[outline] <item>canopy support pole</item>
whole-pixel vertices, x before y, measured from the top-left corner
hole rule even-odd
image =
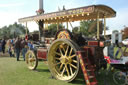
[[[99,40],[100,39],[99,34],[99,11],[97,14],[97,39]]]
[[[104,37],[106,40],[106,16],[104,16]]]
[[[28,35],[28,33],[27,22],[26,23],[26,35]]]
[[[69,23],[70,25],[73,30],[73,27],[70,21]]]
[[[57,19],[57,32],[59,29],[59,23]]]
[[[68,21],[67,23],[67,30],[68,28]]]
[[[48,21],[46,24],[46,28],[48,31]]]
[[[41,37],[44,37],[44,21],[39,20],[41,21],[36,21],[37,25],[38,23],[39,29],[39,39],[41,42]]]

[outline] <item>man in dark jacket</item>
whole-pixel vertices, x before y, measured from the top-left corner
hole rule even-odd
[[[5,48],[6,42],[4,38],[1,43],[1,46],[3,54],[5,53]]]
[[[27,51],[27,43],[25,39],[24,38],[21,42],[22,56],[23,54],[24,62],[25,60],[25,55]]]
[[[15,42],[15,46],[14,44],[16,55],[17,61],[19,61],[20,51],[21,47],[20,46],[21,42],[19,37],[18,36]]]

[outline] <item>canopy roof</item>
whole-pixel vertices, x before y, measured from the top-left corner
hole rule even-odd
[[[66,10],[54,12],[44,14],[32,16],[19,19],[19,22],[22,22],[20,23],[24,22],[33,21],[37,21],[35,22],[42,20],[40,21],[44,21],[44,23],[51,23],[66,22],[78,21],[82,20],[97,19],[97,15],[99,14],[99,18],[104,18],[104,16],[107,18],[115,17],[116,16],[116,12],[111,8],[107,6],[103,5],[90,5],[92,6],[88,6],[77,8]]]

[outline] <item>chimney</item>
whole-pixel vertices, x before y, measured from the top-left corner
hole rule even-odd
[[[39,20],[38,22],[39,26],[39,40],[43,41],[41,40],[44,39],[44,21],[42,20],[43,21]],[[43,4],[43,0],[39,0],[39,9],[35,12],[37,12],[37,16],[38,15],[44,14]]]
[[[39,9],[36,11],[37,15],[43,14],[44,13],[43,4],[43,0],[39,0]]]
[[[42,10],[43,10],[43,0],[39,0],[39,9]]]

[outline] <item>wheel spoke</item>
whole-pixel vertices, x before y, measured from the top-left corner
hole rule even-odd
[[[75,63],[77,63],[77,61],[75,60],[72,61]]]
[[[32,54],[32,58],[35,58],[34,54],[33,56]]]
[[[69,57],[72,58],[76,56],[76,54],[75,54],[71,56]]]
[[[62,62],[59,69],[60,70],[61,70],[63,66]]]
[[[65,56],[67,56],[68,48],[69,50],[69,46],[68,44],[65,54]]]
[[[61,56],[61,54],[57,52],[54,53],[58,55]]]
[[[32,62],[32,66],[34,66],[34,62]]]
[[[63,55],[62,50],[59,48],[59,50],[61,54],[62,57]]]
[[[70,67],[70,71],[72,76],[73,73],[71,65],[69,65]]]
[[[60,58],[55,58],[56,60],[60,60]]]
[[[65,52],[65,49],[63,44],[60,45],[64,52]]]
[[[57,70],[55,68],[54,71],[57,72],[55,73],[59,75]]]
[[[71,64],[70,64],[73,68],[77,69],[77,67],[75,65]]]
[[[33,56],[30,54],[29,57],[30,58]]]
[[[32,62],[30,62],[30,66],[32,66]]]
[[[62,77],[64,73],[64,72],[66,68],[67,67],[64,67],[62,72],[61,75]]]
[[[25,58],[27,65],[29,63],[28,58],[28,57]]]
[[[61,62],[57,63],[56,62],[55,66],[61,64]]]
[[[65,66],[67,73],[68,77],[70,75],[69,72],[67,65],[65,65]]]
[[[33,61],[36,61],[36,58],[33,58]]]
[[[71,48],[70,51],[69,55],[70,57],[73,49],[74,48]]]

